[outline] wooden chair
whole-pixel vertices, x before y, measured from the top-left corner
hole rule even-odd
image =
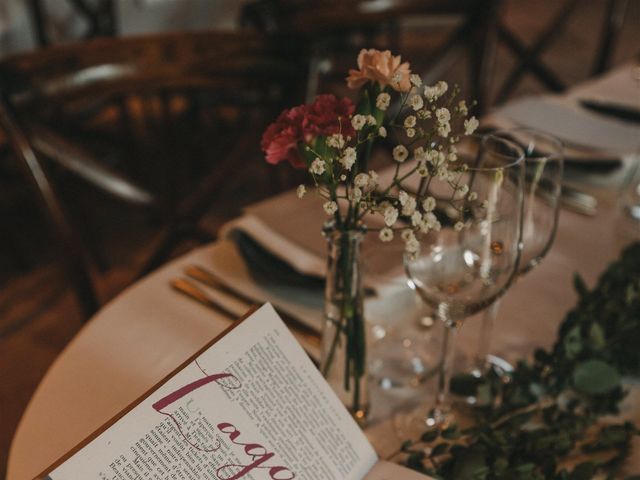
[[[245,7],[242,19],[245,25],[250,25],[269,32],[288,32],[304,37],[311,47],[311,54],[308,97],[315,95],[319,77],[329,72],[327,66],[336,55],[347,53],[351,60],[360,48],[388,48],[397,51],[403,21],[440,16],[454,17],[459,20],[450,33],[430,49],[425,49],[420,55],[427,58],[424,63],[428,66],[423,75],[423,80],[430,83],[437,80],[454,60],[467,53],[469,59],[470,95],[478,100],[478,113],[486,110],[497,37],[497,14],[501,1],[497,0],[332,0],[315,1],[294,0],[255,0]],[[427,29],[425,35],[425,41],[431,32]],[[344,69],[339,67],[340,75],[344,76]]]
[[[87,318],[99,305],[91,276],[86,235],[68,212],[77,199],[65,204],[62,185],[71,177],[123,203],[146,210],[161,226],[143,272],[148,272],[163,262],[181,240],[188,237],[206,242],[214,237],[198,223],[216,198],[221,198],[244,171],[254,183],[264,184],[259,147],[260,133],[282,108],[293,103],[304,82],[305,67],[299,67],[299,43],[253,33],[210,33],[165,34],[127,38],[105,38],[74,45],[58,46],[32,53],[16,56],[0,62],[0,125],[5,131],[25,178],[29,181],[53,229],[60,254]],[[242,201],[235,199],[226,202],[238,208]]]

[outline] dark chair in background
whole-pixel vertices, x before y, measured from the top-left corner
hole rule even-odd
[[[500,0],[330,0],[316,1],[294,0],[256,0],[245,5],[242,18],[244,24],[269,32],[284,32],[302,37],[310,45],[311,51],[308,98],[316,95],[321,77],[330,75],[335,71],[343,81],[347,67],[353,67],[353,60],[360,48],[375,48],[401,51],[399,43],[405,23],[446,17],[454,20],[454,28],[442,39],[431,40],[434,32],[427,21],[420,38],[421,44],[415,56],[420,62],[411,63],[424,65],[421,73],[425,82],[431,83],[441,79],[447,68],[460,57],[467,54],[470,96],[478,101],[477,113],[482,113],[488,105],[488,89],[490,85],[497,34],[497,17]],[[402,46],[403,58],[412,58],[411,52]],[[340,57],[348,59],[348,65],[340,65]]]
[[[240,33],[184,33],[125,38],[98,39],[80,44],[54,47],[0,61],[0,127],[4,128],[24,177],[28,180],[50,222],[63,261],[87,318],[97,309],[99,303],[92,279],[91,258],[100,260],[99,250],[90,240],[96,233],[82,224],[92,221],[91,205],[83,209],[73,189],[87,186],[119,201],[146,211],[159,227],[143,272],[160,265],[183,239],[211,240],[214,236],[198,223],[214,202],[232,193],[232,183],[246,182],[268,194],[271,189],[259,149],[259,134],[283,107],[300,100],[306,69],[300,57],[301,44],[277,37]],[[227,214],[235,215],[241,205],[228,197],[223,204],[235,208]],[[69,211],[82,212],[80,219]]]
[[[517,63],[504,81],[497,94],[496,103],[501,103],[507,100],[515,90],[525,74],[529,73],[537,79],[541,85],[553,92],[561,92],[567,88],[565,82],[550,68],[540,59],[543,54],[564,31],[573,14],[582,3],[580,0],[566,0],[531,45],[527,45],[501,21],[498,30],[500,40],[517,59]],[[595,75],[601,74],[609,67],[624,20],[628,5],[628,0],[607,0],[603,14],[603,21],[595,55],[594,64],[590,74]]]
[[[117,33],[115,3],[115,0],[97,0],[93,1],[81,0],[65,0],[71,8],[73,12],[86,26],[81,38],[86,39],[104,36],[113,36]],[[28,0],[28,6],[37,44],[41,47],[50,46],[53,42],[51,31],[51,26],[48,21],[46,0]]]

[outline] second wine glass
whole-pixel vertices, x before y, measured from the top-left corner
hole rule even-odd
[[[431,230],[420,238],[419,252],[405,254],[405,267],[407,275],[422,299],[436,310],[438,316],[446,326],[442,358],[438,367],[437,391],[434,405],[425,412],[424,410],[396,419],[398,429],[405,435],[412,435],[437,424],[448,423],[451,419],[450,408],[447,399],[454,341],[457,329],[466,318],[491,305],[508,289],[517,270],[521,246],[524,169],[522,148],[510,141],[490,135],[480,136],[472,135],[464,139],[458,147],[458,159],[464,173],[458,181],[458,185],[468,185],[462,189],[463,196],[456,201],[441,201],[440,216],[441,228]],[[435,181],[430,186],[435,196],[440,188]],[[442,179],[443,189],[450,185],[450,179]]]
[[[554,241],[558,223],[560,198],[563,172],[563,145],[559,140],[551,135],[534,129],[524,128],[493,132],[494,136],[512,141],[523,148],[525,156],[524,161],[525,177],[523,215],[522,250],[518,271],[518,276],[526,274],[539,264],[550,249]],[[501,302],[497,301],[488,308],[483,315],[474,367],[472,373],[477,376],[481,375],[491,368],[500,374],[509,372],[513,368],[506,360],[496,355],[489,354],[494,322]]]

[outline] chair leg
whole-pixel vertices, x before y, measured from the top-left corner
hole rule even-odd
[[[99,304],[93,286],[83,247],[71,225],[45,170],[23,131],[19,126],[17,119],[10,107],[4,103],[3,99],[0,95],[0,125],[4,128],[15,153],[21,171],[36,195],[43,210],[53,229],[54,237],[59,248],[59,253],[84,314],[85,320],[91,317],[97,310]]]
[[[593,69],[591,75],[597,75],[602,73],[608,68],[612,54],[616,46],[619,35],[623,25],[628,5],[628,0],[608,0],[603,28]]]

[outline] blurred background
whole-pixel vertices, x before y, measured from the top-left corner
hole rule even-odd
[[[318,93],[348,94],[343,80],[361,48],[385,48],[401,55],[427,83],[440,79],[459,84],[466,98],[479,101],[474,114],[480,116],[508,100],[531,93],[558,92],[638,56],[640,52],[640,1],[634,0],[332,0],[0,0],[0,478],[4,478],[7,451],[17,422],[46,369],[91,314],[135,279],[195,245],[213,240],[220,225],[239,214],[244,206],[295,185],[298,177],[287,168],[267,167],[259,149],[260,134],[284,107],[300,104]]]

